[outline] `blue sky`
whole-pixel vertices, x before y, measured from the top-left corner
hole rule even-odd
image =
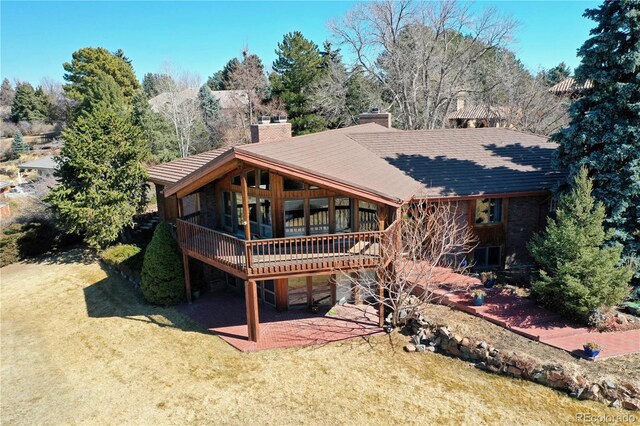
[[[260,56],[269,70],[275,57],[274,50],[285,33],[298,30],[319,45],[330,36],[326,24],[329,19],[342,16],[353,6],[354,2],[331,1],[241,2],[155,2],[149,1],[127,2],[37,2],[0,0],[0,75],[4,78],[26,80],[37,84],[44,76],[62,81],[62,63],[71,59],[71,54],[83,46],[102,46],[112,51],[121,48],[132,61],[136,72],[140,79],[146,72],[159,72],[167,61],[182,69],[197,73],[203,80],[224,65],[231,57],[238,56],[245,45]],[[511,47],[529,69],[549,68],[564,60],[573,68],[579,64],[575,51],[587,37],[594,23],[581,16],[585,8],[598,6],[599,2],[572,1],[478,1],[472,6],[479,9],[493,7],[502,13],[510,14],[521,24],[516,34],[517,42]]]

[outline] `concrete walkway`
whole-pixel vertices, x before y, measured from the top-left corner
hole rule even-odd
[[[601,333],[586,327],[577,326],[560,316],[537,305],[531,300],[511,295],[507,291],[499,289],[484,289],[487,294],[483,307],[474,306],[470,291],[476,288],[484,288],[476,284],[467,289],[461,290],[453,286],[451,290],[439,289],[433,292],[441,296],[439,303],[447,305],[482,318],[536,341],[567,351],[577,356],[588,358],[582,349],[583,344],[589,342],[597,343],[604,348],[598,357],[600,359],[640,352],[640,330],[636,330]]]

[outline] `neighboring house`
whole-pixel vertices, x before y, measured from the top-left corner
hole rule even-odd
[[[248,107],[249,103],[249,99],[246,91],[240,90],[223,90],[221,91],[211,91],[211,94],[219,101],[221,110],[224,112],[226,110],[234,110]],[[180,104],[186,101],[193,101],[198,98],[199,88],[189,88],[176,93],[177,103]],[[149,100],[152,111],[156,112],[160,112],[163,106],[169,102],[170,97],[170,93],[162,93]]]
[[[160,219],[176,224],[178,238],[186,266],[187,294],[190,298],[190,279],[196,263],[204,269],[205,282],[222,276],[228,282],[244,286],[250,339],[258,340],[257,301],[280,310],[358,298],[341,273],[373,273],[382,261],[379,242],[394,222],[399,208],[408,203],[430,200],[456,202],[480,241],[472,256],[478,268],[514,268],[531,263],[525,246],[533,233],[542,230],[549,206],[550,189],[560,176],[552,167],[552,157],[556,146],[545,138],[514,130],[498,128],[403,131],[391,129],[389,114],[367,114],[361,116],[360,125],[291,138],[290,122],[252,125],[252,144],[217,150],[150,167],[149,180],[156,184]]]
[[[475,128],[498,127],[505,127],[506,121],[505,119],[506,115],[501,107],[493,107],[485,104],[466,106],[464,99],[457,99],[456,110],[447,114],[446,118],[450,128]]]
[[[573,77],[569,77],[554,85],[547,91],[558,96],[564,96],[577,97],[581,95],[584,90],[592,88],[593,84],[591,80],[587,80],[582,84],[577,83]]]
[[[53,158],[53,155],[47,155],[32,161],[29,161],[18,165],[19,171],[37,171],[40,177],[52,177],[54,173],[57,166]]]
[[[10,191],[10,183],[5,181],[0,181],[0,219],[6,219],[10,217],[11,213],[10,209],[10,205],[7,201],[6,192]]]

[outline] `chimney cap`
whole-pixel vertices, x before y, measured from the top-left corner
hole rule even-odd
[[[371,107],[370,113],[376,114],[380,113],[380,108],[378,107],[373,107],[372,109]]]

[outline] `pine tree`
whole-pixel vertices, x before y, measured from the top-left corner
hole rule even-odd
[[[570,110],[571,124],[551,137],[559,143],[558,154],[559,165],[568,172],[568,183],[586,165],[594,182],[594,197],[605,205],[607,214],[606,225],[613,230],[612,241],[624,244],[624,255],[637,257],[640,252],[640,57],[640,2],[636,0],[606,0],[598,9],[587,9],[584,15],[596,21],[598,26],[590,31],[591,36],[578,51],[583,61],[575,71],[577,82],[583,82],[588,79],[593,82],[593,88],[584,92],[582,97],[575,102]]]
[[[620,262],[622,246],[608,247],[604,246],[608,236],[604,229],[605,210],[603,205],[592,198],[592,182],[585,167],[576,175],[572,190],[559,199],[556,219],[550,219],[544,235],[534,237],[529,246],[532,256],[538,264],[540,277],[533,285],[532,290],[534,297],[547,306],[579,320],[586,322],[594,310],[602,306],[612,306],[622,302],[629,293],[628,285],[632,275],[631,269],[616,265]]]
[[[77,117],[71,125],[63,133],[65,144],[56,160],[58,166],[55,175],[60,183],[51,190],[47,199],[56,213],[61,226],[69,232],[83,236],[85,241],[94,248],[103,247],[116,240],[123,229],[133,224],[132,216],[142,211],[146,202],[146,173],[142,162],[146,159],[147,147],[138,128],[133,124],[129,113],[125,112],[123,108],[102,102],[92,107],[88,112]]]
[[[11,116],[12,121],[16,122],[25,121],[31,122],[38,121],[44,121],[46,118],[46,111],[43,111],[43,105],[41,100],[36,94],[36,92],[30,83],[19,83],[16,88],[15,96],[13,100]]]
[[[546,81],[546,84],[550,87],[566,79],[571,75],[571,69],[566,63],[562,62],[560,64],[546,71],[544,76]]]
[[[323,119],[312,111],[312,99],[311,88],[313,83],[325,73],[327,61],[321,54],[317,45],[304,37],[301,33],[296,31],[285,35],[276,52],[278,57],[273,64],[274,74],[270,75],[273,95],[280,98],[286,106],[289,120],[292,124],[293,132],[296,135],[311,133],[324,130],[326,126]]]
[[[23,136],[19,129],[15,134],[12,143],[12,150],[13,154],[16,158],[20,154],[25,153],[29,151],[29,147],[23,140]]]
[[[161,223],[157,227],[145,253],[141,277],[141,286],[145,299],[151,303],[161,305],[173,305],[181,302],[185,296],[185,282],[183,272],[183,263],[177,243],[171,232],[170,225],[166,223]]]

